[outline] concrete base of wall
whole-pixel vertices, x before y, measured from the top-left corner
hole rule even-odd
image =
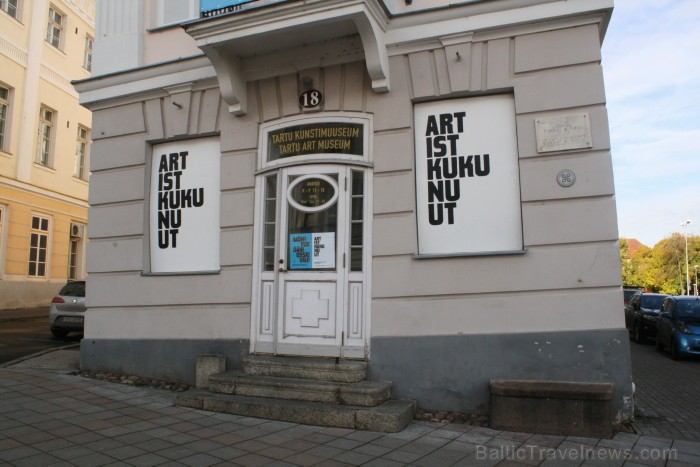
[[[625,329],[569,332],[439,336],[375,337],[371,342],[371,359],[368,368],[368,380],[393,381],[392,397],[416,400],[420,409],[464,412],[481,415],[490,414],[489,380],[494,379],[510,379],[610,383],[614,385],[611,426],[633,419],[631,365],[628,333]],[[226,356],[226,369],[243,369],[242,358],[248,354],[249,343],[247,339],[223,340],[133,340],[83,339],[81,346],[81,369],[101,370],[196,384],[196,357],[207,354],[217,354]]]
[[[490,414],[489,380],[494,379],[510,379],[612,383],[615,388],[612,403],[612,426],[633,419],[631,364],[628,333],[626,329],[606,330],[504,334],[440,336],[374,337],[371,342],[371,361],[368,370],[368,379],[393,381],[392,397],[415,399],[421,409],[464,412],[480,415]]]
[[[225,355],[227,368],[243,368],[242,358],[248,354],[250,344],[247,339],[217,340],[190,340],[172,339],[166,340],[82,339],[80,357],[82,370],[98,370],[172,381],[184,382],[192,385],[196,385],[196,365],[198,356],[209,354]]]

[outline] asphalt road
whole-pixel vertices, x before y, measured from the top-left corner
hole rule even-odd
[[[14,360],[18,358],[51,348],[62,347],[71,344],[79,343],[82,338],[82,334],[74,333],[70,333],[66,338],[57,338],[52,335],[49,329],[47,317],[5,321],[0,322],[0,364]]]

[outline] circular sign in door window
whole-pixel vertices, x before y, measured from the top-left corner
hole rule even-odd
[[[334,205],[338,197],[338,191],[337,182],[332,178],[326,175],[317,174],[299,177],[292,182],[288,188],[287,197],[289,203],[295,208],[304,212],[316,212],[324,210]]]

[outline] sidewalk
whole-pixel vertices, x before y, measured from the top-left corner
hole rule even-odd
[[[136,466],[167,465],[207,466],[212,465],[309,465],[332,466],[355,465],[385,466],[416,465],[426,466],[475,465],[700,465],[700,443],[621,433],[610,439],[582,438],[504,432],[467,425],[414,422],[402,432],[390,434],[301,425],[174,407],[175,392],[111,383],[77,376],[78,351],[63,349],[8,364],[0,370],[0,465],[132,465]]]

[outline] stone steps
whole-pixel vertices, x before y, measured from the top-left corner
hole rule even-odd
[[[203,390],[191,390],[177,396],[177,406],[179,406],[252,417],[306,424],[382,432],[399,432],[412,420],[416,405],[414,401],[402,400],[389,400],[376,407],[364,407],[345,405],[327,404],[316,402],[265,398],[211,393]]]
[[[202,372],[198,371],[198,379],[202,378],[209,390],[200,389],[177,396],[176,404],[180,406],[297,423],[385,432],[401,431],[412,420],[416,407],[415,401],[390,399],[391,382],[366,381],[367,362],[322,358],[290,357],[252,355],[243,358],[243,371],[223,371],[226,362],[223,356],[210,356],[220,363],[209,368],[202,366]]]
[[[390,395],[391,383],[378,381],[362,381],[354,383],[341,383],[333,381],[328,381],[267,376],[257,376],[247,375],[234,371],[209,376],[209,390],[214,393],[233,394],[247,396],[263,397],[347,405],[366,406],[370,407],[378,405],[388,400]]]
[[[259,376],[267,376],[340,382],[350,383],[363,381],[366,376],[367,362],[322,358],[300,357],[287,357],[252,355],[243,358],[244,368],[244,374]]]

